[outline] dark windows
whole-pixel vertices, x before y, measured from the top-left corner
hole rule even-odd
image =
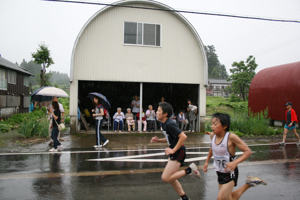
[[[124,22],[124,44],[131,44],[147,46],[161,46],[161,25],[157,24],[142,23],[132,22]]]

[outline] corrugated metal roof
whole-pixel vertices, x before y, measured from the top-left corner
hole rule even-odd
[[[248,105],[252,112],[257,113],[268,108],[268,115],[271,119],[276,120],[285,120],[285,116],[284,114],[286,109],[284,105],[287,102],[293,102],[293,108],[299,116],[300,112],[300,92],[299,94],[300,86],[300,62],[296,62],[294,63],[286,64],[278,66],[267,68],[260,71],[254,76],[250,85],[249,94],[249,101]]]
[[[19,66],[7,60],[2,57],[0,57],[0,66],[4,67],[5,68],[20,72],[31,76],[35,76],[26,70],[27,69],[22,68]]]
[[[169,12],[164,12],[153,10],[130,9],[118,7],[113,7],[107,6],[91,17],[81,30],[74,44],[71,62],[71,70],[70,81],[77,80],[128,81],[140,82],[191,83],[199,83],[204,86],[208,84],[207,77],[207,63],[204,46],[197,32],[187,19],[179,13]],[[161,25],[161,47],[150,47],[124,44],[124,21],[143,23],[157,24]],[[132,5],[144,7],[145,6],[169,10],[174,10],[166,5],[153,1],[138,1],[126,0],[115,3],[118,5]]]
[[[231,84],[232,82],[232,80],[230,81],[225,80],[227,79],[208,79],[208,82],[212,84]]]

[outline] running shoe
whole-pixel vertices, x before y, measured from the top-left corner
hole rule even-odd
[[[103,147],[107,145],[109,141],[110,140],[106,140],[106,141],[103,145]]]
[[[254,187],[261,184],[266,185],[267,185],[267,182],[257,177],[251,176],[247,176],[246,183],[247,184],[252,187]]]
[[[93,147],[98,148],[100,148],[104,146],[102,145],[96,145]]]
[[[53,148],[48,151],[50,152],[57,152],[58,150],[59,149],[55,149]]]
[[[285,146],[285,142],[279,142],[279,145]]]
[[[195,177],[200,179],[201,177],[201,175],[197,168],[197,166],[193,163],[192,162],[189,166],[191,169],[192,170],[191,175],[195,176]]]

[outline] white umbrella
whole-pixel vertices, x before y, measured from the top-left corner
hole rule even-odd
[[[69,97],[67,93],[63,90],[55,87],[45,87],[42,89],[37,93],[35,94],[38,95],[44,96],[61,97]]]

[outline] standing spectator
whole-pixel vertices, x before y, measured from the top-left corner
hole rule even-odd
[[[142,124],[144,124],[144,128],[143,131],[145,132],[147,129],[147,125],[146,116],[144,112],[143,113],[143,108],[142,110]],[[139,114],[138,112],[136,116],[138,123],[138,131],[142,130],[141,129],[141,123],[139,123],[140,112]]]
[[[151,128],[154,133],[155,131],[155,122],[156,124],[155,115],[156,117],[155,112],[153,109],[153,107],[154,106],[150,105],[149,104],[148,109],[146,112],[146,117],[148,124],[148,131],[151,132]]]
[[[51,136],[52,134],[52,130],[50,128],[52,125],[52,115],[49,111],[50,108],[52,108],[52,106],[51,104],[48,108],[49,118],[50,119],[49,126],[49,132],[48,130],[49,134],[50,141],[49,145],[50,147],[53,143],[53,141]],[[64,112],[65,112],[62,104],[60,103],[58,103],[60,112],[61,114],[61,123],[65,122],[64,121]],[[58,102],[58,97],[53,97],[52,100],[52,102]],[[60,138],[60,130],[58,133],[57,140],[61,139]]]
[[[291,102],[287,102],[284,106],[286,106],[287,111],[286,109],[285,115],[286,123],[284,127],[283,138],[282,142],[279,142],[279,145],[285,145],[285,142],[288,130],[292,130],[294,135],[297,137],[298,141],[297,140],[297,145],[300,145],[300,139],[298,133],[296,131],[296,123],[298,123],[297,117],[296,113],[294,109],[292,109],[292,104]]]
[[[182,111],[181,110],[179,114],[178,115],[178,119],[177,117],[180,126],[181,128],[181,130],[186,130],[186,127],[188,123],[188,121],[184,112]]]
[[[161,103],[166,103],[165,100],[165,98],[163,97],[161,97],[161,102],[159,102],[159,106]],[[158,119],[158,123],[161,131],[163,131],[162,126],[162,121],[161,123]]]
[[[197,106],[193,105],[192,106],[191,100],[189,100],[187,101],[188,105],[187,109],[189,117],[189,125],[190,123],[189,131],[195,132],[195,123],[197,111]]]
[[[131,103],[132,111],[135,122],[135,124],[137,119],[136,118],[137,113],[139,113],[140,107],[140,101],[137,95],[134,95],[134,99]]]
[[[121,132],[121,131],[123,127],[123,121],[125,118],[125,116],[123,112],[122,113],[120,106],[118,109],[117,107],[117,112],[115,113],[113,117],[114,121],[114,130],[115,134],[117,132]]]
[[[60,147],[61,147],[61,143],[59,142],[57,137],[58,137],[59,130],[58,129],[58,124],[62,123],[61,122],[61,114],[59,108],[58,102],[54,101],[52,103],[52,107],[49,108],[49,112],[52,116],[52,124],[50,128],[52,130],[51,133],[51,137],[53,141],[53,148],[48,151],[53,152],[57,152]]]
[[[97,148],[106,146],[109,141],[101,134],[101,130],[100,132],[102,126],[104,113],[104,109],[102,105],[101,103],[100,105],[100,101],[99,97],[96,96],[92,99],[94,100],[95,108],[96,109],[92,109],[93,115],[93,116],[95,119],[95,125],[96,141],[96,145],[93,147]],[[104,144],[102,145],[101,146],[101,141]]]
[[[140,105],[140,101],[137,95],[135,95],[134,98],[135,99],[131,102],[132,112],[134,116],[135,118],[136,116],[136,115],[139,111]]]
[[[130,108],[127,108],[127,112],[125,116],[127,125],[128,125],[128,131],[131,132],[131,125],[132,127],[133,132],[135,129],[135,121],[133,117],[133,113],[132,115],[131,110]]]

